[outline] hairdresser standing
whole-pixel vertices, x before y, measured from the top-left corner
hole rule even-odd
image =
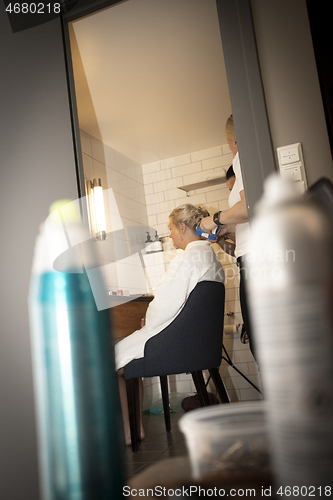
[[[237,264],[240,270],[240,297],[241,307],[245,331],[247,332],[251,351],[255,358],[255,351],[249,321],[247,298],[246,288],[247,274],[244,264],[248,250],[250,231],[243,181],[241,171],[233,118],[231,114],[226,123],[226,138],[230,149],[234,156],[233,163],[233,168],[235,175],[235,182],[231,190],[229,197],[229,210],[220,211],[209,217],[204,218],[201,223],[201,226],[205,231],[210,232],[218,226],[220,236],[235,232],[236,242],[235,251],[235,255],[237,259]]]

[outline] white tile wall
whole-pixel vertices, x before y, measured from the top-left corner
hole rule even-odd
[[[217,209],[224,209],[228,207],[227,200],[229,193],[226,184],[198,190],[191,192],[189,199],[184,191],[177,189],[176,187],[204,180],[212,176],[216,176],[228,169],[232,161],[232,154],[223,145],[206,150],[192,153],[142,166],[143,178],[146,196],[148,219],[150,225],[157,222],[156,228],[160,236],[168,235],[167,225],[169,213],[177,206],[187,201],[194,204],[204,204],[212,208],[214,204]]]
[[[160,237],[168,234],[167,222],[170,212],[176,207],[184,203],[203,204],[211,213],[229,208],[228,202],[229,192],[227,186],[223,184],[193,191],[187,196],[185,192],[176,187],[201,181],[227,170],[232,162],[232,157],[228,145],[221,146],[142,166],[143,178],[149,225],[156,228]],[[242,319],[239,298],[239,274],[235,259],[222,251],[219,246],[215,244],[214,248],[224,268],[226,281],[225,325],[242,323]],[[254,383],[260,387],[260,379],[257,366],[247,345],[243,345],[238,338],[224,336],[224,344],[233,363]],[[223,360],[220,370],[227,388],[231,401],[261,399],[261,395],[231,367]],[[173,378],[169,383],[171,391],[185,394],[196,392],[190,375],[180,375]],[[154,379],[150,384],[156,384],[156,397],[160,398],[158,379]],[[230,311],[234,312],[234,316],[230,317],[226,315]],[[214,390],[213,384],[209,386]]]
[[[102,182],[106,215],[107,232],[113,234],[104,241],[98,243],[104,264],[103,269],[105,282],[109,291],[114,292],[122,290],[132,294],[148,292],[147,280],[138,255],[132,256],[126,232],[127,226],[148,226],[148,219],[142,169],[141,165],[137,164],[109,146],[103,143],[81,129],[81,140],[85,178],[91,180],[96,177],[100,177]],[[145,232],[143,236],[142,247],[144,244]]]

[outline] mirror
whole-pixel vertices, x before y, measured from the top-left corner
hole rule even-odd
[[[225,171],[231,164],[232,158],[224,136],[225,121],[231,112],[231,108],[215,0],[170,0],[164,3],[153,0],[127,0],[70,23],[69,27],[85,180],[100,178],[104,190],[112,188],[116,210],[112,214],[110,206],[106,207],[107,234],[134,226],[144,226],[142,238],[146,238],[146,230],[150,227],[151,239],[168,236],[168,217],[173,208],[185,202],[205,205],[211,211],[227,209],[228,190],[225,184],[209,185],[224,179]],[[109,238],[101,244],[104,261],[110,260],[110,268],[104,265],[108,289],[115,294],[120,290],[141,293],[143,289],[131,290],[126,280],[120,286],[110,256],[115,254],[114,243]],[[156,286],[164,273],[168,259],[166,253],[161,260],[146,257],[146,275],[149,268],[148,292]],[[189,192],[177,188],[188,185],[192,186]]]

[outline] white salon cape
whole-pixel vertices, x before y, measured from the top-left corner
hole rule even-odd
[[[147,310],[146,317],[146,323],[144,327],[136,331],[115,345],[115,349],[116,371],[134,359],[142,358],[144,355],[144,349],[146,341],[156,335],[171,323],[181,311],[189,295],[199,281],[209,281],[224,282],[224,274],[223,269],[219,261],[210,245],[209,241],[199,240],[188,244],[185,250],[173,258],[159,286],[155,288],[154,297]]]

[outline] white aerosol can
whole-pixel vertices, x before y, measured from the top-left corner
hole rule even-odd
[[[273,459],[276,470],[276,486],[282,496],[312,496],[316,498],[331,496],[333,483],[333,218],[316,203],[296,193],[292,184],[274,175],[266,180],[264,194],[255,217],[251,225],[251,249],[247,264],[249,300],[257,353],[265,397],[268,401],[268,406]]]

